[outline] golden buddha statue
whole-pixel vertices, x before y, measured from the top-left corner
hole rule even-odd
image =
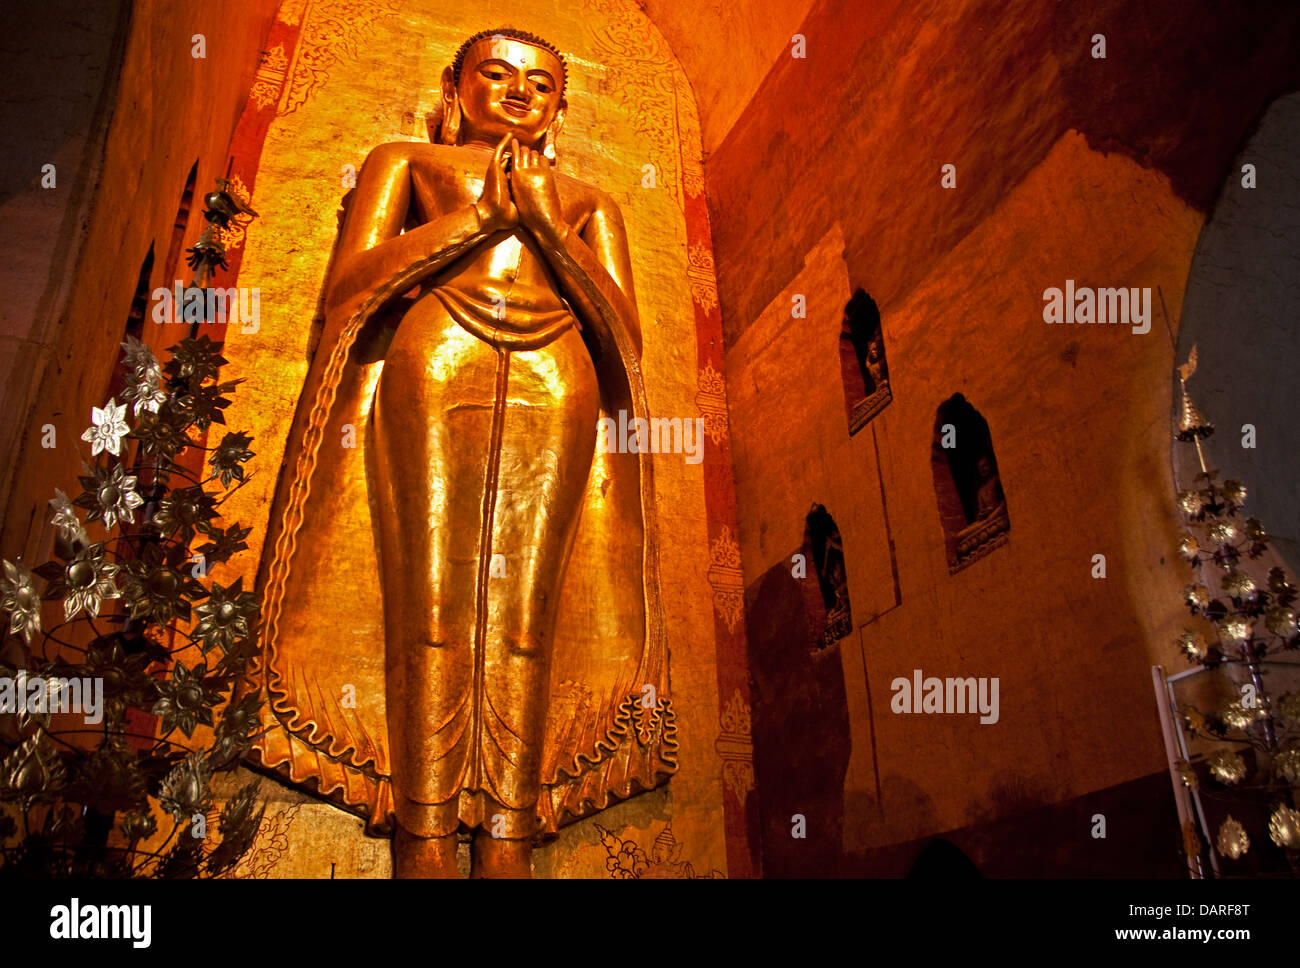
[[[665,781],[675,768],[675,745],[658,577],[652,468],[645,453],[605,453],[596,440],[601,414],[647,416],[639,362],[641,342],[626,236],[618,207],[605,192],[557,171],[557,139],[565,114],[566,63],[553,46],[529,33],[503,28],[469,37],[442,76],[442,112],[433,143],[388,143],[374,148],[361,170],[326,285],[326,322],[291,434],[262,575],[265,621],[257,684],[266,690],[274,718],[257,751],[262,763],[367,817],[370,834],[393,832],[396,876],[455,876],[458,833],[471,832],[474,875],[528,876],[532,843],[561,825]]]

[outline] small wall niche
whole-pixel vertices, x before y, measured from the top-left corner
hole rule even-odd
[[[814,504],[807,516],[803,548],[813,564],[819,591],[821,608],[809,609],[814,622],[819,622],[821,628],[815,629],[817,650],[828,648],[852,632],[852,619],[842,541],[838,528],[831,514],[821,504]]]
[[[959,392],[940,405],[936,414],[931,460],[938,508],[951,572],[955,572],[984,556],[1007,541],[1010,522],[1006,499],[987,422]]]
[[[858,288],[845,306],[839,343],[841,369],[850,437],[860,430],[892,400],[881,319],[877,305],[863,289]]]

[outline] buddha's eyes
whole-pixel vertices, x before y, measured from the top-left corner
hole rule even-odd
[[[514,70],[497,63],[486,63],[480,66],[480,72],[485,78],[495,81],[506,81],[514,75]],[[536,72],[528,76],[529,84],[541,94],[550,94],[557,88],[548,74],[544,72]]]

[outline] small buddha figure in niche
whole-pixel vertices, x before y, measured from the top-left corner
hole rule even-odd
[[[806,519],[806,539],[811,547],[813,561],[825,614],[825,626],[817,632],[817,648],[822,649],[832,645],[846,634],[851,626],[850,606],[842,539],[832,516],[822,505],[815,504]]]
[[[875,334],[868,344],[865,363],[867,372],[870,379],[867,389],[868,396],[885,385],[888,381],[887,365],[883,354],[881,330],[877,329]]]
[[[675,767],[653,513],[652,467],[643,454],[598,454],[596,425],[601,413],[646,416],[639,362],[641,341],[626,234],[618,207],[607,193],[557,170],[557,139],[564,120],[567,64],[554,46],[531,33],[504,27],[469,37],[441,76],[442,113],[431,144],[392,142],[372,149],[361,171],[326,287],[326,326],[290,440],[291,467],[277,499],[284,509],[269,573],[264,644],[271,707],[283,729],[261,745],[262,760],[362,811],[375,830],[394,829],[394,871],[398,877],[456,876],[458,834],[472,836],[471,871],[474,876],[529,876],[532,842],[565,822],[664,782]],[[375,547],[376,566],[353,566],[358,547]],[[378,629],[379,636],[331,635],[334,626]],[[339,688],[356,694],[355,708],[339,707]],[[338,449],[351,428],[361,444]],[[565,713],[551,714],[558,691]]]
[[[882,323],[878,306],[865,290],[858,288],[846,304],[842,321],[839,347],[841,375],[850,434],[856,433],[891,400]]]
[[[851,630],[851,619],[846,574],[841,550],[837,549],[837,553],[827,563],[826,580],[833,590],[830,599],[827,603],[827,614],[826,625],[821,634],[817,648],[826,648],[833,645]]]
[[[848,374],[849,360],[853,360],[863,384],[862,396],[871,396],[881,385],[885,378],[882,327],[878,308],[872,298],[863,290],[858,288],[845,306],[842,322],[841,338],[846,378]]]
[[[1005,502],[999,476],[994,470],[992,460],[987,453],[981,454],[976,463],[975,470],[977,486],[976,497],[976,520],[983,520],[997,511]]]

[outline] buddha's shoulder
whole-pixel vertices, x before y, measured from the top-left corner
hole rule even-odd
[[[442,163],[446,164],[461,163],[470,158],[483,155],[482,149],[478,149],[425,142],[387,142],[374,147],[367,157],[367,161],[388,162]]]

